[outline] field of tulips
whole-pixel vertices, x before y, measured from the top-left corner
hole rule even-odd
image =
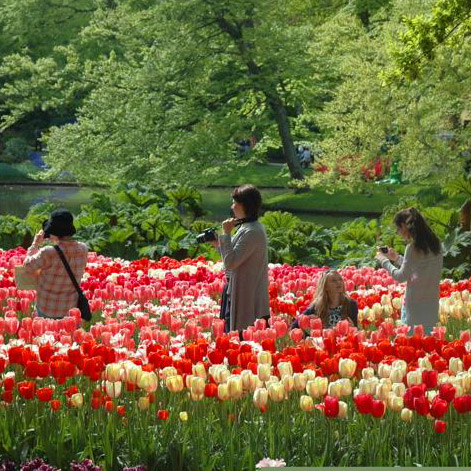
[[[332,330],[322,330],[319,319],[300,318],[300,326],[312,333],[306,340],[301,329],[289,330],[293,318],[311,302],[318,277],[325,267],[275,265],[270,267],[270,302],[272,316],[268,326],[262,319],[243,333],[244,342],[239,341],[238,333],[223,334],[224,322],[217,317],[224,276],[221,264],[201,259],[178,261],[172,259],[127,261],[91,254],[82,285],[95,315],[90,326],[82,326],[79,310],[72,309],[69,317],[56,321],[33,317],[35,292],[16,290],[12,269],[23,261],[25,251],[20,248],[0,253],[0,461],[18,463],[39,458],[63,470],[121,470],[125,468],[155,470],[252,470],[264,458],[283,460],[289,466],[471,466],[471,404],[470,279],[454,283],[445,279],[441,284],[440,325],[427,337],[419,326],[412,331],[397,322],[404,287],[395,283],[384,270],[351,267],[341,270],[349,292],[359,303],[360,328],[353,328],[345,320]],[[20,469],[47,469],[25,465]],[[9,464],[0,469],[18,469]]]

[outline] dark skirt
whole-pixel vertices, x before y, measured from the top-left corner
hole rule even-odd
[[[230,330],[230,295],[227,293],[229,284],[226,282],[222,292],[221,305],[220,314],[220,318],[225,320],[225,333],[228,333]]]

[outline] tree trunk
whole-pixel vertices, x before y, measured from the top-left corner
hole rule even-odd
[[[299,160],[297,156],[292,136],[290,130],[290,126],[285,106],[279,97],[267,97],[267,100],[270,107],[274,114],[282,144],[284,155],[290,171],[291,177],[296,180],[304,180],[304,175]]]
[[[471,229],[471,201],[469,198],[462,206],[460,209],[460,226],[462,230],[466,231],[470,231]]]

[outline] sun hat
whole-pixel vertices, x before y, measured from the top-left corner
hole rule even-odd
[[[59,209],[52,212],[49,219],[43,223],[43,228],[45,236],[48,237],[52,235],[59,237],[73,236],[76,232],[73,222],[73,216],[71,212],[65,209]]]

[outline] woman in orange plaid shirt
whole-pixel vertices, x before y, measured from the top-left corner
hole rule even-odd
[[[78,294],[57,252],[52,245],[39,248],[46,238],[60,247],[74,274],[79,284],[84,273],[87,261],[88,247],[83,243],[77,241],[72,238],[76,231],[73,222],[73,216],[68,210],[60,209],[51,213],[50,219],[43,224],[43,229],[36,234],[33,242],[27,252],[24,264],[28,271],[37,272],[39,269],[39,275],[37,293],[37,316],[42,317],[57,319],[67,316],[71,308],[77,307],[78,299]]]

